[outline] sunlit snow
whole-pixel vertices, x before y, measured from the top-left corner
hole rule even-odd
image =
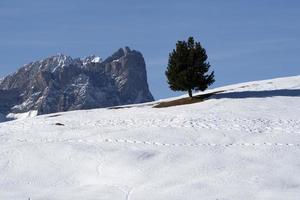
[[[300,195],[300,76],[284,78],[238,84],[215,89],[206,92],[225,90],[203,102],[189,105],[165,108],[152,108],[152,103],[114,109],[100,109],[59,113],[0,123],[0,199],[11,200],[84,200],[127,200],[200,200],[226,200],[283,199],[298,200]]]

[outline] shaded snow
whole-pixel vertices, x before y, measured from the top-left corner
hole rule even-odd
[[[130,108],[110,109],[100,109],[53,114],[7,122],[0,124],[0,199],[24,200],[29,198],[34,199],[74,200],[89,199],[128,199],[132,200],[147,199],[151,200],[166,199],[179,200],[218,199],[243,200],[264,199],[283,199],[296,200],[300,197],[300,76],[286,78],[276,79],[238,84],[214,89],[206,92],[227,90],[201,103],[160,109],[152,108],[151,104],[139,104]]]

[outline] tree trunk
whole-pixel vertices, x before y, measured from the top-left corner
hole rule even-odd
[[[190,96],[192,98],[193,97],[192,94],[192,89],[188,89],[189,98]]]

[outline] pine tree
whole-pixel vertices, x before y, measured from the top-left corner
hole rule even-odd
[[[195,42],[193,37],[189,37],[187,42],[185,41],[178,41],[176,44],[176,48],[169,55],[169,60],[167,69],[165,73],[167,77],[169,86],[171,90],[178,91],[188,91],[189,96],[192,97],[192,90],[198,90],[202,91],[206,90],[208,86],[214,83],[214,71],[208,74],[210,65],[207,59],[206,50],[201,46],[200,42]]]

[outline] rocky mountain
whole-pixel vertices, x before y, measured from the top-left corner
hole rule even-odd
[[[39,114],[43,114],[82,109],[88,109],[138,103],[153,101],[153,97],[150,92],[148,87],[145,63],[143,56],[139,51],[132,50],[128,47],[120,49],[111,56],[104,60],[99,57],[94,56],[90,56],[83,59],[75,58],[61,54],[38,61],[27,64],[13,74],[6,77],[0,81],[0,113],[5,115],[9,113],[23,113],[35,110]]]

